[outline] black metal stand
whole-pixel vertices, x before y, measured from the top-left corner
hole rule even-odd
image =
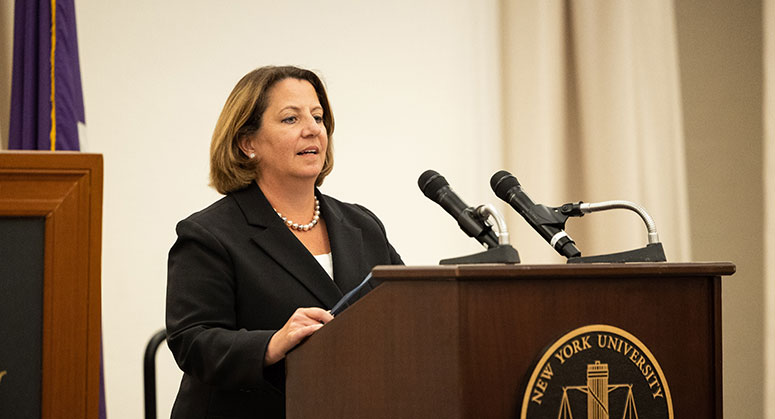
[[[145,419],[156,419],[157,415],[156,396],[155,356],[158,348],[166,338],[166,330],[163,329],[154,334],[148,343],[145,351],[144,362],[144,388],[145,410]]]
[[[639,262],[666,262],[666,258],[663,247],[661,243],[652,243],[643,248],[636,249],[622,252],[603,255],[580,257],[576,257],[568,258],[567,264],[582,263],[616,263]]]
[[[438,264],[443,265],[473,264],[492,263],[502,263],[517,264],[521,262],[517,250],[510,245],[507,244],[494,247],[482,252],[470,255],[446,259],[441,260]]]

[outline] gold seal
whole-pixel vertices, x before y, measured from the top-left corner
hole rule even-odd
[[[651,352],[638,338],[626,331],[610,325],[595,324],[581,327],[571,331],[552,343],[541,356],[528,380],[522,400],[520,419],[606,418],[610,417],[633,418],[644,417],[664,419],[673,419],[672,401],[666,378],[658,362]]]

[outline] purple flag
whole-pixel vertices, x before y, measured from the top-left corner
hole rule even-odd
[[[9,149],[56,150],[79,150],[78,124],[85,121],[78,51],[74,0],[15,0],[13,63]]]

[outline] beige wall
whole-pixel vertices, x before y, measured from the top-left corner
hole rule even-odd
[[[492,1],[456,0],[365,2],[354,0],[279,2],[243,0],[216,3],[209,0],[131,1],[80,0],[76,1],[88,138],[85,151],[104,153],[103,306],[105,365],[108,414],[111,419],[142,417],[141,355],[149,336],[163,326],[167,252],[175,238],[174,223],[219,198],[207,185],[209,141],[215,121],[230,90],[241,76],[258,65],[295,64],[319,70],[326,81],[336,118],[335,167],[323,186],[322,192],[369,207],[383,220],[392,242],[408,264],[435,264],[439,259],[479,251],[482,247],[459,231],[453,219],[419,192],[416,178],[429,167],[440,171],[469,204],[496,200],[488,186],[489,176],[496,171],[500,137],[497,78],[497,11]],[[159,395],[161,416],[167,416],[180,378],[166,351],[160,351]]]
[[[764,326],[763,293],[764,289],[762,167],[763,130],[762,15],[761,2],[744,0],[733,1],[677,0],[676,5],[688,172],[693,256],[697,261],[730,260],[737,264],[737,273],[723,282],[723,304],[724,404],[725,418],[763,418],[763,338]]]
[[[764,129],[765,133],[764,148],[764,192],[766,221],[764,230],[765,242],[764,260],[765,264],[765,307],[764,311],[765,325],[765,341],[764,345],[765,357],[765,391],[764,395],[765,403],[765,417],[769,419],[775,419],[775,0],[764,0],[764,44],[765,48],[764,77],[765,92],[764,99]]]

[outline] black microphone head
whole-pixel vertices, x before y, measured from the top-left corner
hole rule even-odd
[[[501,199],[508,202],[508,191],[514,187],[521,187],[518,181],[509,171],[501,170],[496,173],[491,177],[490,184],[495,194]]]
[[[438,203],[438,191],[444,187],[449,185],[445,178],[437,172],[433,170],[427,170],[421,174],[418,180],[418,185],[426,197]]]

